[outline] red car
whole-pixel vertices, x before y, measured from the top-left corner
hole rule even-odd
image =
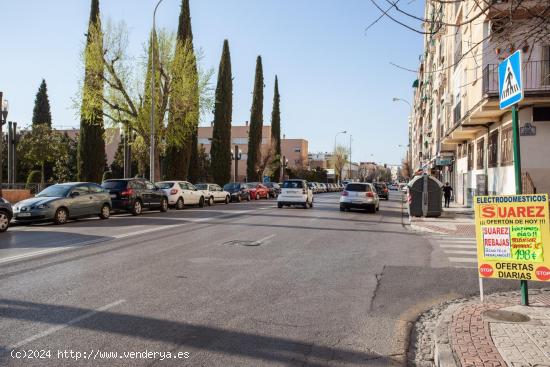
[[[247,186],[249,190],[251,199],[257,200],[262,198],[267,199],[269,198],[269,190],[267,187],[260,183],[256,182],[250,182],[252,183],[247,183]]]

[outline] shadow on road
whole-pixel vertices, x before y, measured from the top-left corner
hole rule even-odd
[[[2,240],[0,243],[0,250],[6,249],[27,248],[41,248],[64,247],[76,247],[82,244],[108,240],[112,238],[108,236],[86,235],[77,233],[39,230],[41,231],[8,231],[2,234]],[[62,237],[60,240],[60,234]]]
[[[396,362],[387,357],[365,352],[329,346],[319,346],[308,342],[281,337],[261,335],[242,331],[223,329],[218,327],[199,325],[182,322],[104,311],[96,314],[92,317],[73,324],[69,327],[104,333],[121,335],[179,346],[180,348],[190,347],[221,354],[246,358],[262,361],[278,362],[288,365],[326,366],[328,361],[335,361],[349,365],[387,365]],[[53,325],[63,325],[92,311],[90,309],[4,299],[0,299],[0,315],[5,319],[13,319]],[[10,349],[8,345],[0,346],[0,365],[8,361]]]

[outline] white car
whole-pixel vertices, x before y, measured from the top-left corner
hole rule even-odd
[[[200,207],[204,207],[205,201],[205,196],[203,192],[199,190],[192,184],[186,181],[162,181],[155,184],[165,192],[168,197],[168,204],[175,206],[177,210],[183,209],[185,205],[197,205]]]
[[[277,204],[278,208],[282,208],[283,206],[300,205],[305,208],[309,208],[313,207],[313,191],[308,187],[307,181],[298,179],[285,180],[281,186],[281,192],[277,198]]]
[[[219,185],[210,183],[200,183],[195,185],[196,188],[204,192],[206,203],[210,206],[217,202],[224,202],[225,204],[229,204],[231,197],[229,192],[223,190]]]
[[[379,198],[375,188],[371,183],[358,183],[348,183],[345,187],[344,191],[342,191],[340,199],[340,211],[344,211],[355,208],[365,209],[370,212],[373,213],[379,210]]]

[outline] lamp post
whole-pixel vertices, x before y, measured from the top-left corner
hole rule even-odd
[[[232,158],[235,162],[234,171],[234,182],[238,182],[238,161],[241,160],[242,156],[242,152],[240,148],[239,150],[238,144],[234,146],[234,150],[232,153]]]
[[[401,102],[406,103],[409,107],[410,110],[409,115],[408,132],[409,138],[409,142],[407,152],[407,161],[410,167],[412,167],[412,155],[411,148],[412,150],[411,141],[411,137],[413,113],[413,107],[411,103],[407,100],[401,98],[393,97],[392,101],[395,102]]]
[[[346,134],[348,132],[344,130],[342,131],[338,131],[340,132],[336,133],[334,140],[334,149],[333,158],[335,161],[336,157],[336,143],[338,135],[342,134]],[[335,171],[335,181],[336,179],[336,167],[334,167]],[[340,181],[340,176],[336,182]]]
[[[156,33],[156,13],[159,6],[163,0],[159,0],[154,9],[153,16],[153,28],[151,36],[151,102],[150,129],[150,181],[154,183],[155,177],[155,128],[154,124],[155,106],[155,98],[154,94],[155,86],[155,58],[154,37]]]
[[[349,151],[349,179],[352,180],[352,155],[351,157],[352,151],[352,134],[350,134]]]
[[[9,106],[8,101],[3,99],[3,92],[0,92],[0,148],[0,198],[2,195],[2,181],[3,183],[2,174],[2,165],[3,159],[2,155],[3,147],[3,126],[6,122],[7,119]]]

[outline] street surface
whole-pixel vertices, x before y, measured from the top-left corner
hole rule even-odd
[[[406,226],[407,218],[403,216],[400,193],[392,192],[389,201],[381,201],[379,214],[368,214],[360,211],[342,212],[338,210],[338,193],[316,195],[314,209],[289,208],[277,209],[275,200],[265,200],[175,211],[146,213],[139,217],[115,215],[105,222],[95,218],[71,222],[64,226],[51,225],[15,226],[0,236],[0,365],[76,366],[81,365],[137,366],[156,365],[221,366],[371,366],[404,365],[410,327],[420,313],[434,304],[478,292],[478,280],[474,262],[452,260],[469,258],[476,245],[462,239],[455,243],[411,232]],[[518,288],[515,282],[485,281],[486,292]],[[43,358],[21,358],[27,351],[37,351]],[[141,358],[122,355],[131,352],[141,353]],[[455,244],[454,250],[463,252],[448,253],[449,245]]]

